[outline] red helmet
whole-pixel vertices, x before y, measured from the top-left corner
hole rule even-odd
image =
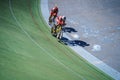
[[[56,6],[53,8],[58,9],[58,7]]]
[[[55,11],[59,10],[58,9],[58,7],[56,6],[52,9]]]

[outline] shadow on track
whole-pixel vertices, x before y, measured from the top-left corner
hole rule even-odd
[[[69,33],[73,32],[77,32],[74,28],[70,27],[63,27],[62,31],[63,29],[63,32],[68,32]]]
[[[58,42],[63,43],[66,45],[73,46],[81,46],[82,47],[89,46],[91,45],[81,40],[69,40],[68,38],[62,37],[60,41]]]

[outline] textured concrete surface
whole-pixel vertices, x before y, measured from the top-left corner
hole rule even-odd
[[[119,52],[120,46],[120,1],[118,0],[74,0],[48,0],[49,4],[49,10],[56,4],[58,5],[59,9],[59,15],[65,15],[67,18],[67,25],[64,30],[66,34],[67,34],[75,41],[72,43],[68,43],[71,44],[74,46],[79,46],[83,47],[94,56],[98,58],[104,62],[108,65],[120,72],[120,56],[120,50]],[[83,44],[78,44],[81,43],[81,40]],[[88,44],[90,45],[85,45]],[[65,39],[67,39],[66,37]]]

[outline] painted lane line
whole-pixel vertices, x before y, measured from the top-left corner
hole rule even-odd
[[[79,74],[75,72],[71,69],[61,62],[56,58],[50,54],[49,53],[48,51],[43,48],[30,36],[24,29],[19,22],[14,14],[13,10],[12,9],[11,0],[9,0],[9,5],[10,11],[12,15],[12,16],[15,20],[18,25],[21,29],[27,36],[29,39],[41,49],[49,56],[54,60],[64,67],[65,68],[76,75],[77,76],[83,80],[85,80],[85,78],[84,78]]]
[[[74,51],[85,59],[92,64],[107,74],[116,80],[120,80],[120,73],[106,64],[104,62],[92,55],[84,49],[82,47],[76,46],[72,47],[74,46],[69,46],[73,51],[74,49]],[[49,13],[48,4],[48,0],[41,0],[41,10],[44,18],[48,26],[50,27],[47,22],[48,22]],[[65,33],[64,36],[70,40],[71,40],[70,36],[69,38]]]

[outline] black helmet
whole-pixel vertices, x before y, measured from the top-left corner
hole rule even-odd
[[[64,16],[62,16],[62,20],[64,20],[65,22],[66,18],[65,16]]]

